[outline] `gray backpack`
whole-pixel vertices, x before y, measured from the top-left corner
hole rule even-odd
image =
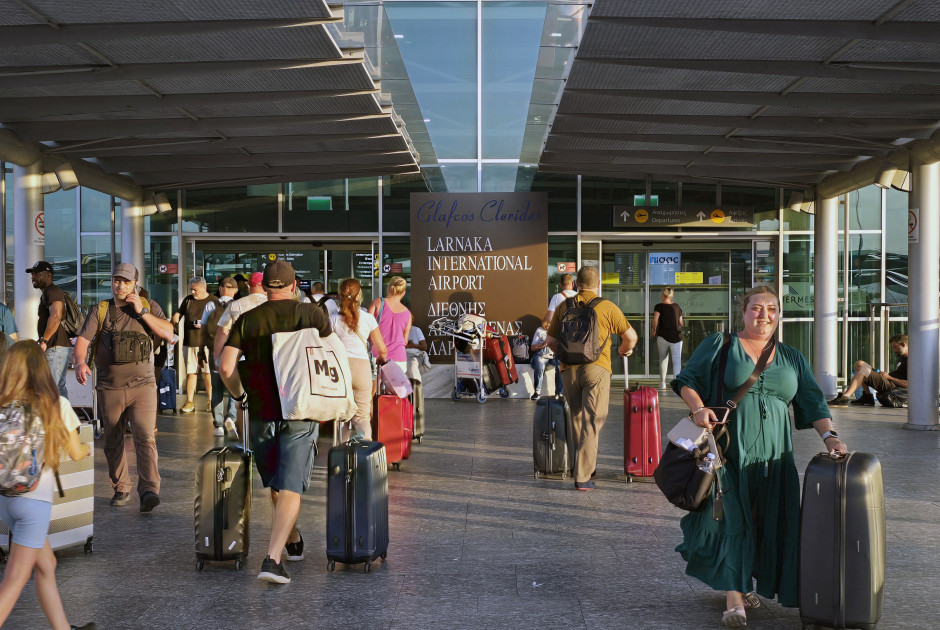
[[[600,297],[596,297],[586,304],[577,304],[577,298],[573,297],[564,301],[567,307],[564,313],[560,316],[558,348],[556,353],[561,362],[570,365],[590,364],[598,360],[601,355],[603,347],[599,337],[599,332],[596,312],[594,307],[604,299]]]

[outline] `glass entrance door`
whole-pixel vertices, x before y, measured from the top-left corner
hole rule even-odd
[[[654,308],[661,300],[662,288],[673,286],[675,302],[683,309],[683,364],[702,340],[713,332],[729,330],[732,311],[731,287],[741,284],[732,277],[736,269],[749,277],[750,243],[741,243],[742,251],[725,249],[708,249],[700,246],[666,247],[645,247],[637,244],[605,242],[603,246],[602,269],[603,296],[617,303],[640,338],[629,361],[630,379],[659,379],[659,354],[655,338],[650,337]],[[613,356],[612,366],[614,375],[623,375],[623,363]],[[732,260],[748,258],[744,265],[733,265]],[[666,380],[671,380],[674,371],[670,364]],[[621,340],[614,338],[615,347]]]

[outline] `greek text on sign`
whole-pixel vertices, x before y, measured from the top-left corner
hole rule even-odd
[[[752,228],[754,224],[754,208],[741,206],[723,206],[719,208],[707,206],[691,207],[651,207],[613,206],[613,227],[639,227],[648,228],[689,227],[712,228],[718,227],[735,228]]]

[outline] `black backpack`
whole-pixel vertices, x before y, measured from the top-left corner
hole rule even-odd
[[[63,291],[64,296],[63,305],[63,315],[60,325],[69,338],[76,337],[84,321],[84,318],[78,305],[68,292]]]
[[[590,364],[596,361],[601,355],[603,347],[600,341],[595,305],[601,302],[604,298],[596,297],[586,304],[578,304],[576,298],[572,297],[565,300],[567,308],[564,313],[560,316],[557,355],[561,362],[570,365]]]

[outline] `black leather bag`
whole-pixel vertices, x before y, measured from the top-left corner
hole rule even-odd
[[[714,469],[706,472],[704,464],[711,450],[710,442],[706,441],[691,452],[670,442],[667,446],[653,475],[656,484],[670,503],[686,511],[697,511],[704,506],[713,489],[717,476]],[[721,449],[716,440],[716,459],[723,461]]]

